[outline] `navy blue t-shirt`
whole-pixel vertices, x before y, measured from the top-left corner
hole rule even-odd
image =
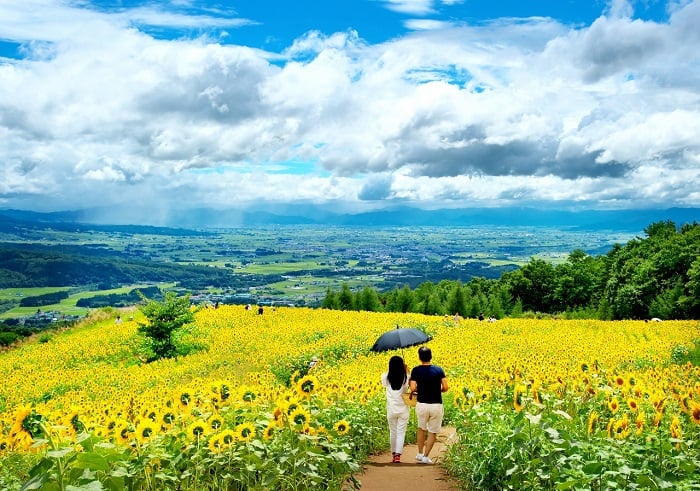
[[[421,403],[435,404],[442,403],[442,379],[446,377],[444,370],[440,367],[436,365],[419,365],[412,369],[410,378],[416,382],[418,387],[418,394],[417,401]]]

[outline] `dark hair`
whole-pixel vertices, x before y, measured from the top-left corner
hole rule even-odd
[[[405,381],[407,376],[404,361],[401,357],[396,355],[391,357],[389,361],[388,369],[388,373],[387,377],[393,390],[398,390],[401,388]]]
[[[423,346],[418,349],[418,355],[421,362],[427,362],[431,361],[432,357],[432,353],[430,349],[430,348]]]

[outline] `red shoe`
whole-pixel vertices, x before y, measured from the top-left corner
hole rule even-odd
[[[400,459],[401,455],[402,454],[396,453],[393,456],[393,463],[400,463],[401,461]]]

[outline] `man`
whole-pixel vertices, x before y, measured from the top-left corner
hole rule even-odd
[[[417,439],[418,453],[415,458],[419,463],[428,464],[433,463],[429,456],[435,442],[437,435],[441,430],[444,411],[442,401],[442,393],[447,392],[449,388],[445,372],[441,367],[432,364],[432,353],[429,347],[422,347],[417,351],[421,365],[412,368],[410,379],[410,386],[412,391],[418,392],[416,409],[417,423]]]

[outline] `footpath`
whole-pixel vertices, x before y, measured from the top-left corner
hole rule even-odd
[[[459,489],[456,484],[452,482],[440,465],[445,450],[456,438],[455,427],[444,427],[438,436],[430,456],[434,464],[424,464],[416,462],[415,457],[418,452],[416,444],[409,444],[405,445],[400,463],[393,463],[391,453],[389,452],[371,456],[369,462],[364,466],[363,471],[355,476],[361,484],[360,491],[406,491],[414,489],[425,491],[455,491]]]

